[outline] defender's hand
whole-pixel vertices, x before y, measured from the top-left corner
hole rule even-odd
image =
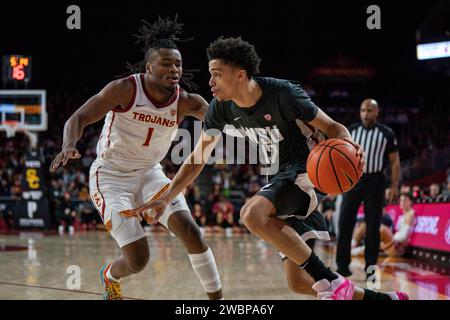
[[[164,212],[168,204],[168,202],[163,199],[159,199],[157,200],[153,200],[149,201],[138,207],[131,210],[131,213],[137,216],[142,216],[146,215],[148,211],[153,211],[153,214],[151,215],[153,219],[153,223],[156,223],[161,216]]]
[[[55,158],[52,162],[51,166],[50,167],[50,172],[54,172],[58,169],[61,164],[64,166],[66,165],[68,160],[71,159],[79,159],[81,156],[77,149],[73,147],[69,147],[61,151]]]

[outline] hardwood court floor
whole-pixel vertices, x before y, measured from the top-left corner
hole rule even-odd
[[[18,235],[0,235],[0,299],[101,299],[101,287],[99,277],[100,266],[116,257],[120,252],[113,239],[103,232],[79,232],[72,236],[66,235],[45,236],[39,233],[22,233]],[[274,299],[279,300],[316,298],[289,292],[279,256],[273,248],[250,234],[240,234],[229,237],[215,234],[205,236],[214,253],[221,277],[226,299]],[[123,294],[130,299],[207,299],[190,265],[186,252],[178,240],[166,233],[150,233],[148,237],[151,253],[150,261],[145,270],[139,274],[130,276],[123,281]],[[414,299],[450,299],[450,278],[434,271],[428,271],[408,260],[381,258],[379,262],[382,268],[381,290],[404,290]],[[320,242],[316,250],[319,256],[329,265],[334,266],[334,244]],[[355,258],[351,266],[355,273],[351,278],[357,284],[364,287],[363,260]],[[69,266],[79,267],[81,279],[79,289],[70,290],[72,270]],[[15,249],[11,251],[3,250],[8,248]]]

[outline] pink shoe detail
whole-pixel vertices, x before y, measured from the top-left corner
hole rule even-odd
[[[407,293],[403,292],[397,292],[397,296],[399,297],[399,300],[410,300],[410,299]]]
[[[339,275],[338,274],[338,278],[330,282],[325,279],[323,279],[315,283],[312,287],[318,294],[318,300],[352,300],[354,292],[354,284],[349,280]]]
[[[337,286],[332,295],[332,300],[352,300],[354,292],[354,285],[350,280],[343,278],[344,280],[342,283]],[[337,279],[332,281],[332,288],[333,286],[333,282],[340,280],[339,278]]]
[[[396,292],[386,292],[386,293],[391,299],[392,300],[410,300],[410,299],[407,293],[398,291],[394,291]]]

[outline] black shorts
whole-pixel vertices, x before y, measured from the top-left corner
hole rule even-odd
[[[318,202],[325,196],[315,190],[306,173],[300,173],[294,170],[285,170],[272,177],[268,184],[262,187],[256,195],[263,196],[273,203],[276,210],[276,217],[285,221],[293,228],[312,249],[314,250],[315,240],[319,239],[324,240],[330,240],[327,225],[324,216],[317,210]],[[280,255],[284,261],[286,257],[280,251]]]
[[[255,194],[258,195],[263,196],[274,204],[276,211],[276,216],[281,219],[284,219],[291,216],[305,217],[317,208],[318,204],[318,194],[314,187],[305,173],[299,173],[294,170],[285,170],[281,171],[270,179],[269,183],[262,187],[260,191]]]
[[[315,246],[316,240],[330,240],[327,226],[326,221],[322,213],[316,210],[307,217],[303,219],[296,217],[290,217],[284,220],[293,228],[313,251]],[[287,257],[281,252],[279,254],[283,262]]]

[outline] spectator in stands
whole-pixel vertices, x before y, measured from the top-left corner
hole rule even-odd
[[[0,197],[7,197],[11,196],[11,188],[9,183],[7,179],[6,178],[2,178],[0,184]]]
[[[222,190],[223,188],[221,184],[215,184],[213,185],[212,200],[213,202],[217,202],[220,201],[220,197],[222,194]]]
[[[82,186],[80,191],[78,193],[78,199],[81,201],[90,201],[90,195],[88,189],[89,188],[85,185],[83,186]]]
[[[219,211],[216,215],[216,225],[215,230],[220,232],[220,233],[224,232],[227,236],[231,235],[233,232],[233,228],[235,227],[234,222],[234,216],[232,213]]]
[[[13,227],[14,223],[14,215],[13,211],[15,204],[9,203],[5,203],[0,210],[0,230],[3,230],[2,229],[7,232],[11,231]]]
[[[363,255],[365,250],[364,242],[366,235],[366,225],[364,220],[364,216],[357,216],[357,223],[353,235],[351,244],[352,248],[351,254],[355,256]],[[382,247],[382,240],[381,236],[387,229],[391,230],[392,234],[394,227],[393,222],[390,216],[386,213],[383,207],[383,214],[381,219],[380,232],[380,241],[381,239],[380,247]]]
[[[87,184],[86,177],[86,176],[81,169],[77,169],[75,173],[75,180],[78,184],[85,185]]]
[[[70,193],[70,195],[71,197],[76,198],[78,196],[79,190],[77,183],[73,180],[68,183],[68,188],[67,186],[66,192]]]
[[[49,191],[49,197],[52,199],[59,199],[63,197],[63,193],[62,180],[56,179],[52,179],[51,181],[51,185]]]
[[[450,183],[450,166],[447,170],[447,183]]]
[[[210,203],[207,203],[206,198],[206,197],[201,194],[200,188],[197,182],[193,183],[187,187],[185,194],[186,199],[190,208],[192,212],[193,208],[193,205],[195,205],[195,203],[199,203],[202,205],[203,209],[207,211],[207,207],[211,207]]]
[[[391,256],[398,256],[402,255],[406,253],[409,242],[414,229],[415,212],[413,208],[413,198],[411,194],[403,194],[400,198],[400,208],[402,212],[397,222],[395,230],[395,234],[392,235],[391,230],[383,230],[381,235],[382,239],[382,245],[381,249],[387,254]]]
[[[443,197],[442,201],[445,202],[450,202],[450,181],[447,181],[446,186],[446,190],[445,188],[443,192],[442,193],[442,199]]]
[[[394,229],[392,221],[386,213],[383,217],[383,221],[380,227],[380,237],[381,241],[380,246],[380,250],[385,252],[388,256],[399,256],[403,255],[407,252],[408,244],[414,229],[415,212],[413,208],[413,203],[414,197],[410,194],[401,194],[399,204],[402,213]],[[353,240],[355,244],[360,243],[365,236],[365,230],[364,223],[361,223],[361,226],[355,230],[354,236]],[[364,246],[357,246],[352,249],[352,255],[360,255],[364,254]]]
[[[19,200],[22,196],[22,189],[20,179],[18,176],[14,178],[14,182],[12,187],[11,188],[11,197],[16,200]]]
[[[410,193],[412,192],[411,187],[411,186],[403,184],[402,184],[400,189],[400,193]]]
[[[223,183],[223,173],[221,169],[221,165],[217,165],[217,163],[214,167],[212,175],[212,182],[216,185],[222,185]]]
[[[191,210],[194,220],[200,228],[202,231],[206,226],[206,215],[203,211],[202,207],[200,203],[195,203],[194,206],[193,210]]]
[[[222,195],[220,195],[218,201],[212,205],[212,212],[216,218],[214,231],[221,231],[219,232],[225,231],[229,233],[235,225],[234,216],[234,205]]]
[[[61,215],[59,211],[60,204],[63,198],[63,189],[62,191],[63,185],[61,179],[52,179],[50,182],[50,187],[48,191],[50,216],[51,224],[52,228],[57,228],[59,224],[59,220]]]
[[[429,196],[425,198],[424,202],[430,203],[439,202],[443,201],[441,193],[439,184],[435,183],[432,183],[429,188]]]
[[[69,232],[69,234],[73,234],[75,230],[74,227],[75,219],[76,215],[76,211],[71,201],[70,193],[66,192],[65,191],[63,200],[59,204],[59,206],[55,209],[57,210],[58,230],[59,234],[64,234],[64,232]]]
[[[419,203],[422,202],[423,196],[423,191],[422,191],[420,186],[418,185],[414,185],[412,189],[412,194],[415,202]]]
[[[92,203],[89,199],[82,201],[81,208],[81,226],[83,230],[96,230],[98,226],[103,226],[101,219]]]
[[[70,182],[72,182],[74,179],[74,175],[69,169],[69,167],[64,167],[63,170],[62,177],[64,186],[68,186]]]
[[[74,233],[75,229],[74,225],[76,221],[76,216],[77,214],[75,210],[69,208],[65,208],[61,217],[59,221],[59,224],[58,231],[60,235],[64,234],[64,232],[68,232],[71,235],[75,234]]]

